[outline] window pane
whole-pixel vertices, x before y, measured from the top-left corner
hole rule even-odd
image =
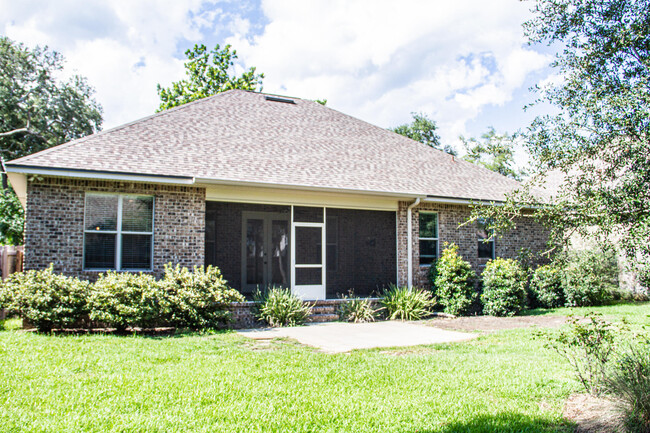
[[[419,236],[426,238],[438,238],[438,227],[437,214],[433,213],[424,213],[420,212],[419,215]]]
[[[122,213],[122,231],[151,232],[152,230],[153,214],[153,197],[141,196],[123,196]]]
[[[85,221],[85,230],[108,230],[113,231],[117,230],[117,218],[118,196],[114,195],[87,195],[86,198]]]
[[[320,227],[296,227],[295,232],[296,264],[322,264],[322,232]]]
[[[296,268],[295,271],[296,285],[317,285],[322,284],[322,268]]]
[[[294,222],[304,222],[323,223],[323,207],[308,207],[294,206]]]
[[[479,240],[478,245],[478,257],[481,258],[486,258],[491,259],[494,257],[493,253],[494,245],[494,241],[485,242]]]
[[[114,234],[98,233],[85,233],[85,251],[84,268],[89,269],[115,269],[115,245],[116,235]]]
[[[152,254],[151,241],[152,235],[122,235],[122,246],[121,269],[151,269],[151,252]]]
[[[437,251],[438,241],[432,240],[419,240],[420,252],[420,265],[430,265],[435,258],[437,258]]]

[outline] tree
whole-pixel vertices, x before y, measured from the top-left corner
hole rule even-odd
[[[231,76],[230,71],[234,66],[234,62],[238,57],[235,49],[231,51],[231,45],[225,45],[222,50],[219,44],[209,53],[205,45],[201,44],[185,51],[188,60],[184,65],[187,78],[173,83],[170,88],[164,88],[158,83],[157,90],[161,100],[160,108],[156,111],[161,111],[226,91],[234,89],[253,90],[262,90],[263,73],[257,74],[255,67],[251,67],[240,76]]]
[[[462,136],[460,138],[466,148],[467,154],[462,158],[468,161],[486,168],[513,179],[520,181],[525,173],[525,171],[515,167],[514,154],[514,135],[502,134],[497,134],[494,128],[490,127],[481,137],[483,141],[480,141],[474,138],[467,139]]]
[[[8,189],[0,193],[0,245],[21,245],[23,241],[24,213],[21,203],[15,193]]]
[[[457,155],[456,151],[449,145],[442,146],[440,142],[440,137],[437,133],[437,126],[436,122],[428,118],[425,114],[419,113],[411,113],[413,120],[411,124],[403,124],[389,130],[425,144],[436,149],[441,150],[452,155]]]
[[[15,159],[49,147],[94,133],[101,128],[102,116],[102,107],[92,98],[94,91],[87,83],[85,78],[75,75],[67,81],[60,81],[55,77],[63,68],[64,59],[59,53],[38,47],[32,50],[5,37],[0,37],[0,156],[5,160]]]
[[[539,102],[546,102],[556,106],[557,114],[541,116],[534,120],[526,134],[526,145],[530,153],[535,174],[522,190],[510,196],[505,206],[479,208],[474,215],[495,216],[495,228],[501,231],[511,228],[518,216],[526,216],[523,207],[536,205],[537,211],[531,215],[552,227],[554,240],[565,244],[573,232],[598,240],[617,238],[621,246],[642,272],[650,266],[650,129],[650,27],[648,23],[650,4],[645,0],[537,0],[532,10],[534,17],[523,25],[530,43],[563,46],[551,66],[557,70],[558,78],[551,84],[536,89]],[[532,194],[533,188],[547,184],[549,173],[558,174],[563,180],[559,191],[552,202],[541,206],[539,195]]]

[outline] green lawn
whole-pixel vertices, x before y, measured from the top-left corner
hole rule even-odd
[[[350,354],[323,354],[287,341],[275,341],[268,345],[253,342],[231,332],[159,338],[103,336],[48,336],[11,330],[0,332],[0,431],[23,432],[208,432],[290,431],[309,432],[530,432],[571,431],[560,415],[567,395],[580,389],[560,357],[544,349],[542,340],[532,338],[533,330],[519,329],[483,336],[471,342],[392,351],[380,350],[356,351]],[[604,315],[649,321],[650,304],[602,307]],[[546,314],[567,313],[566,309]]]

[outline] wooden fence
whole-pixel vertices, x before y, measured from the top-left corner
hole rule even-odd
[[[0,272],[3,280],[13,273],[22,271],[23,269],[24,246],[0,246]]]

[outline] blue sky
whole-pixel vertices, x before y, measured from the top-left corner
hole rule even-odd
[[[521,23],[529,18],[530,3],[513,0],[414,1],[260,0],[255,1],[143,0],[88,1],[82,0],[31,1],[0,0],[0,33],[31,46],[46,45],[62,53],[67,59],[66,72],[83,74],[97,90],[96,98],[104,107],[105,129],[152,114],[159,103],[155,84],[167,85],[183,77],[183,52],[197,42],[209,46],[230,43],[237,49],[241,63],[238,68],[254,66],[266,74],[263,91],[312,99],[326,98],[330,107],[383,127],[392,127],[410,120],[412,112],[422,112],[437,121],[443,141],[459,148],[458,135],[478,136],[493,126],[500,132],[512,132],[527,125],[543,107],[524,114],[522,107],[534,98],[527,89],[550,78],[550,50],[526,46]]]

